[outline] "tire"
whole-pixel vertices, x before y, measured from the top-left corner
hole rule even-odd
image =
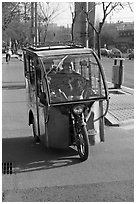
[[[40,142],[40,140],[37,134],[36,133],[36,127],[34,119],[33,120],[32,127],[34,139],[35,142],[38,143]]]
[[[78,134],[78,142],[77,147],[78,153],[80,157],[81,161],[84,161],[88,159],[89,151],[89,144],[88,135],[87,131],[86,126],[83,126],[82,125],[81,130]]]

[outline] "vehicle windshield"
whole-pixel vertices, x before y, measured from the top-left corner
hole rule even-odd
[[[55,56],[43,58],[44,69],[46,73],[46,77],[48,82],[50,93],[50,103],[61,103],[69,101],[89,100],[94,97],[99,97],[105,94],[104,89],[103,82],[101,77],[99,68],[98,64],[96,60],[92,54],[79,54],[77,55],[67,55]]]

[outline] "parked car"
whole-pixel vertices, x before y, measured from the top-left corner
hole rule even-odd
[[[105,48],[101,48],[100,51],[102,56],[107,56],[108,50]]]
[[[134,50],[132,50],[128,55],[129,60],[134,59]]]
[[[107,56],[113,58],[111,57],[120,58],[122,57],[122,52],[120,50],[116,48],[112,48],[111,51],[110,49],[107,55]]]

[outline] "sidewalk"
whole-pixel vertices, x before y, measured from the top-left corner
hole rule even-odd
[[[121,89],[114,89],[113,86],[115,86],[111,83],[108,83],[108,86],[110,99],[108,112],[105,118],[105,122],[107,125],[118,126],[119,126],[126,123],[130,123],[134,121],[134,90],[123,86],[121,86]]]
[[[11,54],[11,58],[15,58],[21,60],[19,61],[23,61],[23,54],[21,58],[19,55],[15,54],[13,54],[12,56]],[[6,54],[3,54],[2,52],[2,62],[4,57],[5,58],[6,58]],[[5,59],[4,58],[4,60],[5,60]]]
[[[108,125],[115,126],[119,126],[123,124],[123,123],[130,122],[134,121],[134,90],[126,87],[121,86],[121,89],[116,89],[112,88],[115,86],[110,82],[108,82],[108,86],[110,99],[108,112],[106,116],[105,117],[105,124]],[[4,70],[5,70],[6,73],[7,71],[8,68],[8,76],[5,77],[5,75],[3,72],[2,87],[5,88],[13,87],[15,88],[19,86],[23,88],[25,88],[25,82],[23,74],[23,67],[22,58],[21,58],[17,55],[12,55],[12,58],[16,58],[17,59],[13,62],[15,63],[19,63],[19,69],[15,67],[12,63],[9,63],[7,68],[7,64],[5,64],[4,62],[3,67],[5,66]],[[104,109],[106,108],[106,104],[104,101]],[[15,71],[14,72],[12,71],[11,73],[11,69]],[[2,55],[2,57],[5,57],[5,55]]]
[[[2,88],[12,89],[25,88],[25,85],[24,70],[22,61],[18,60],[18,55],[12,55],[9,64],[6,63],[5,54],[2,54]]]

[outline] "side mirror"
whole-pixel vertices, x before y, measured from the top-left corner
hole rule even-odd
[[[40,99],[40,103],[44,104],[42,105],[47,105],[47,103],[46,94],[43,92],[42,92],[39,97]]]

